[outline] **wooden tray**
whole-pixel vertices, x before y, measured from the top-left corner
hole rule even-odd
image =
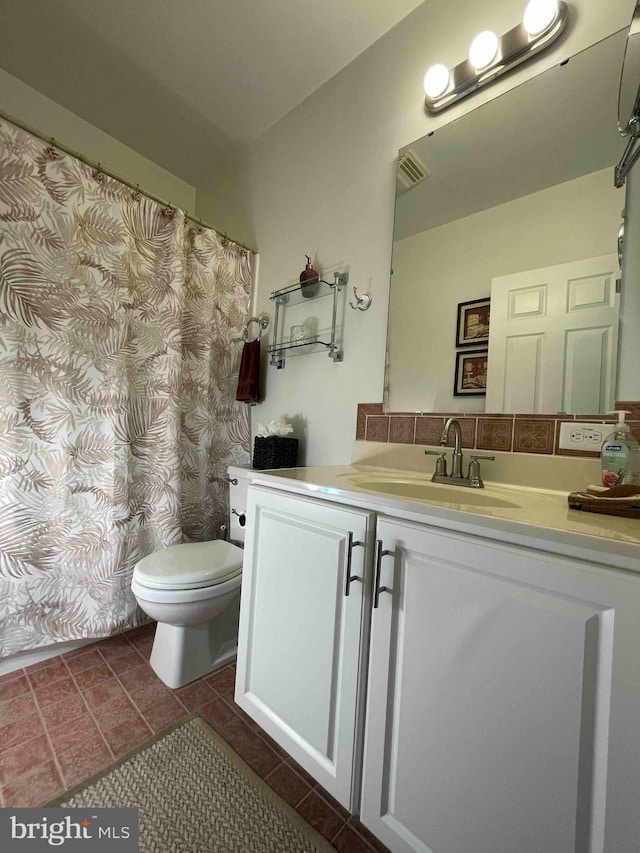
[[[623,517],[640,519],[640,486],[623,484],[615,486],[608,490],[594,494],[589,490],[582,492],[573,492],[568,495],[568,502],[571,509]]]

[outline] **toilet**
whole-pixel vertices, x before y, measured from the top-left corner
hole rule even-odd
[[[135,565],[132,580],[132,590],[141,609],[157,622],[150,663],[159,678],[171,688],[181,687],[221,667],[233,659],[237,652],[239,606],[246,516],[245,511],[250,469],[231,465],[228,469],[230,510],[229,532],[231,541],[220,539],[208,542],[185,543],[168,547],[145,557]]]

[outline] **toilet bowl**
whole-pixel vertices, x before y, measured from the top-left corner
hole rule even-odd
[[[142,610],[157,622],[150,663],[159,678],[171,688],[178,688],[219,668],[236,656],[243,552],[239,546],[244,540],[245,513],[248,470],[235,466],[229,469],[230,485],[230,506],[236,509],[229,526],[234,543],[221,539],[208,542],[186,543],[168,547],[145,557],[135,565],[132,580],[132,590]]]

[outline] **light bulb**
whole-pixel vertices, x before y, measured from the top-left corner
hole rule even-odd
[[[523,18],[523,27],[530,36],[534,36],[538,35],[548,28],[556,18],[558,13],[558,0],[530,0],[526,8]]]
[[[469,49],[469,60],[471,64],[477,71],[486,68],[496,56],[498,49],[498,37],[491,31],[486,31],[479,33],[473,40]]]
[[[424,89],[426,94],[432,98],[436,98],[444,93],[449,85],[450,77],[449,70],[442,64],[437,64],[430,67],[426,73],[424,79]]]

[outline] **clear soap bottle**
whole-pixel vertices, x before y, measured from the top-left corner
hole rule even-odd
[[[602,482],[604,486],[611,487],[622,484],[640,484],[640,445],[633,435],[629,426],[625,422],[625,415],[629,413],[623,409],[608,413],[618,415],[618,421],[613,431],[605,439],[602,445],[601,452]]]

